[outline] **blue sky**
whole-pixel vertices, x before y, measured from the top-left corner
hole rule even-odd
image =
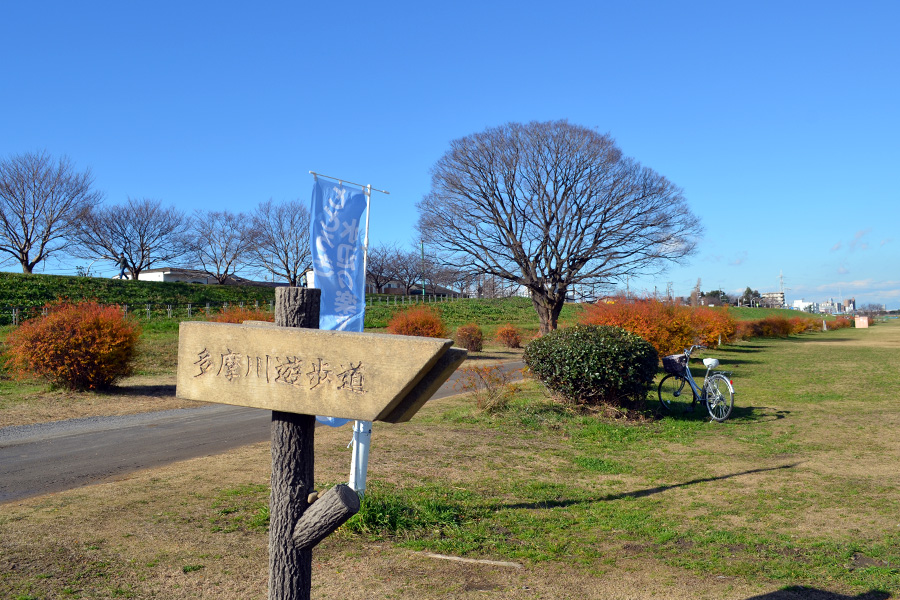
[[[43,148],[91,169],[108,203],[121,203],[128,197],[155,198],[189,212],[198,209],[250,210],[263,200],[310,199],[311,170],[391,191],[373,198],[371,241],[409,244],[415,239],[416,203],[430,188],[429,170],[454,139],[511,121],[564,119],[611,134],[624,152],[677,183],[707,230],[695,257],[665,274],[630,282],[631,290],[663,291],[671,281],[676,294],[687,295],[699,277],[703,289],[776,291],[782,272],[788,301],[850,298],[900,308],[900,245],[897,173],[900,165],[900,2],[773,2],[470,2],[302,3],[33,1],[5,3],[0,35],[4,74],[0,80],[0,157]],[[74,265],[48,262],[44,271],[74,274]]]

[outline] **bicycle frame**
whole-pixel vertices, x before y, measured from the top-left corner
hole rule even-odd
[[[692,352],[697,348],[704,348],[704,346],[692,346],[684,352],[688,359],[685,367],[685,371],[683,377],[690,387],[692,391],[694,400],[697,401],[705,402],[705,398],[701,392],[701,389],[697,384],[693,377],[690,367],[690,357]],[[713,367],[707,367],[707,368],[703,381],[703,389],[705,386]]]
[[[689,365],[685,367],[684,379],[691,387],[695,400],[705,401],[705,399],[701,392],[701,388],[697,384],[691,372]],[[709,375],[711,368],[707,368],[707,370],[703,380],[704,387]]]

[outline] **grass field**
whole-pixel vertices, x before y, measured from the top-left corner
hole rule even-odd
[[[637,424],[605,421],[551,402],[536,384],[527,383],[506,411],[491,416],[477,411],[468,397],[460,396],[431,403],[407,425],[376,425],[365,509],[314,553],[314,598],[346,598],[349,586],[365,585],[365,598],[698,598],[746,600],[752,598],[886,599],[900,591],[900,414],[893,385],[900,370],[900,324],[892,323],[865,330],[852,329],[728,345],[714,353],[733,372],[737,395],[734,416],[723,424],[709,423],[699,415],[681,419],[665,418]],[[264,598],[266,577],[266,507],[269,460],[267,444],[261,444],[47,497],[0,506],[0,598]],[[317,477],[321,489],[346,479],[349,461],[346,430],[324,430],[317,434]],[[436,560],[424,553],[520,563],[522,568]]]
[[[796,310],[773,308],[735,307],[728,307],[729,314],[736,319],[741,321],[750,320],[757,320],[772,316],[781,317],[789,319],[797,317],[823,320],[833,320],[835,317],[829,314],[814,314]]]

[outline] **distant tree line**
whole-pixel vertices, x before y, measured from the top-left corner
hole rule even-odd
[[[79,172],[67,157],[55,159],[45,152],[19,154],[0,161],[0,256],[8,263],[18,263],[24,273],[32,273],[37,264],[53,256],[65,256],[93,261],[103,260],[123,265],[129,277],[134,280],[145,270],[164,266],[196,269],[213,277],[221,283],[238,274],[268,277],[298,286],[303,273],[311,264],[309,237],[309,211],[305,203],[264,201],[248,214],[225,211],[196,211],[190,214],[151,198],[130,198],[119,204],[103,203],[103,194],[93,188],[94,181],[90,168]]]
[[[408,250],[396,244],[378,244],[370,247],[368,251],[367,270],[368,282],[376,293],[400,293],[404,294],[421,293],[423,287],[426,294],[440,294],[448,290],[474,297],[489,298],[501,298],[516,295],[517,286],[501,279],[480,273],[470,268],[447,264],[438,257],[425,249]]]
[[[127,198],[123,203],[104,203],[103,194],[93,189],[94,180],[90,169],[78,170],[67,156],[56,160],[43,152],[20,154],[0,161],[0,254],[7,263],[18,263],[26,275],[48,257],[66,257],[94,261],[123,262],[129,279],[137,279],[145,270],[162,267],[194,268],[224,283],[233,276],[260,277],[299,286],[304,272],[312,266],[309,236],[310,214],[306,203],[296,200],[284,202],[264,201],[249,213],[213,210],[188,213],[151,198]],[[380,293],[390,283],[407,295],[424,287],[429,294],[442,287],[485,297],[511,295],[501,281],[444,265],[434,256],[393,244],[379,244],[368,249],[368,280]],[[91,269],[79,266],[78,274],[89,275]]]

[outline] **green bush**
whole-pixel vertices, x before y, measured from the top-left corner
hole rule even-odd
[[[614,326],[580,326],[556,330],[529,343],[525,349],[524,360],[531,372],[553,392],[572,402],[589,405],[605,405],[630,409],[643,409],[647,393],[652,386],[658,365],[658,354],[652,345],[641,337]]]

